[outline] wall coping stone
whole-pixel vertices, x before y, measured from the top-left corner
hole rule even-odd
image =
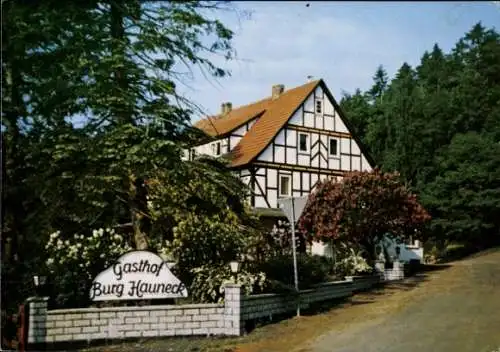
[[[266,298],[270,298],[279,297],[283,296],[281,294],[273,293],[268,293],[264,294],[260,294],[244,296],[244,299],[247,300],[259,299]]]
[[[26,302],[47,302],[49,299],[49,297],[44,297],[34,296],[26,299]]]
[[[163,310],[176,310],[183,309],[210,308],[224,308],[224,304],[212,303],[206,303],[204,304],[195,304],[173,305],[164,305],[144,306],[122,307],[113,307],[91,308],[58,309],[54,310],[49,310],[47,313],[50,315],[66,314],[83,313],[113,312],[120,311],[118,312],[127,311],[140,311]]]
[[[338,280],[340,281],[335,281],[323,283],[316,284],[311,286],[313,288],[325,287],[330,286],[336,286],[334,285],[341,286],[348,286],[352,285],[352,282],[347,280]]]
[[[348,287],[353,285],[353,282],[349,281],[341,280],[343,281],[336,281],[324,283],[317,284],[313,286],[309,289],[301,290],[300,289],[299,294],[305,294],[313,292],[318,288],[335,286],[342,287]],[[244,300],[253,300],[267,298],[275,298],[282,297],[287,294],[270,293],[265,294],[260,294],[244,296]],[[370,276],[371,279],[375,276]]]
[[[355,279],[370,279],[378,277],[378,274],[373,274],[375,275],[360,275],[350,276],[346,276],[346,278],[349,277]]]

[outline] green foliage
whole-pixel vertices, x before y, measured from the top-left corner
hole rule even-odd
[[[11,283],[8,296],[2,296],[5,305],[16,304],[14,292],[19,291],[22,285],[13,282],[31,275],[41,267],[45,258],[41,254],[50,233],[62,229],[61,238],[68,241],[73,233],[88,233],[94,228],[119,227],[121,233],[134,248],[145,248],[162,240],[163,228],[170,235],[175,224],[170,217],[149,213],[147,180],[158,178],[158,170],[168,170],[177,187],[189,181],[186,170],[199,168],[198,174],[208,174],[208,163],[192,164],[185,168],[180,156],[183,146],[183,133],[190,125],[190,117],[197,107],[178,93],[177,85],[185,81],[187,69],[199,68],[209,77],[222,77],[229,73],[212,63],[212,55],[219,55],[229,59],[234,54],[231,45],[232,32],[213,16],[222,8],[230,8],[225,4],[200,1],[143,3],[135,1],[69,2],[61,4],[48,0],[34,4],[17,1],[2,2],[2,31],[4,39],[2,51],[2,131],[3,179],[6,185],[1,239],[8,243],[9,251],[2,253],[2,266],[11,269],[2,271],[2,281]],[[227,198],[228,193],[221,192],[218,202],[238,203],[238,199]],[[231,182],[222,186],[225,191],[234,186],[230,194],[238,198],[235,183]],[[217,179],[217,171],[212,172],[202,180]],[[244,212],[233,206],[238,216]],[[217,193],[215,186],[210,195]],[[176,208],[172,202],[168,209]],[[199,210],[208,204],[200,204]]]
[[[294,291],[294,281],[293,258],[291,255],[280,255],[278,256],[270,257],[261,262],[255,263],[255,270],[265,273],[267,279],[269,283],[268,290],[272,292],[287,291]],[[327,258],[320,256],[313,256],[303,253],[297,255],[299,289],[306,289],[311,287],[312,285],[328,281],[329,277],[333,270],[333,264]]]
[[[248,238],[247,254],[255,261],[264,261],[270,257],[292,255],[293,249],[293,242],[291,232],[290,223],[285,220],[278,220],[273,226],[271,230],[264,228],[259,229],[253,233]],[[296,234],[295,243],[297,252],[305,252],[306,241],[304,237],[297,233]]]
[[[347,117],[353,119],[362,140],[366,143],[374,158],[384,171],[398,171],[405,182],[413,187],[433,219],[426,237],[438,243],[457,241],[475,249],[497,244],[500,231],[498,200],[497,166],[498,144],[500,140],[500,47],[500,35],[496,29],[488,29],[478,23],[460,39],[449,53],[444,53],[437,44],[423,54],[419,65],[413,68],[404,63],[395,76],[384,85],[383,73],[378,69],[375,75],[373,88],[366,92],[357,91],[355,95],[345,95],[341,102]],[[378,88],[386,86],[382,94],[373,94]]]
[[[233,175],[222,162],[208,158],[190,162],[183,162],[175,169],[171,171],[158,170],[153,177],[147,180],[148,198],[148,209],[152,219],[151,235],[165,242],[165,249],[178,263],[179,268],[183,268],[181,275],[187,283],[193,278],[190,269],[206,265],[220,266],[227,264],[241,254],[246,252],[250,239],[254,238],[256,219],[251,215],[244,201],[247,190],[239,179]]]
[[[460,259],[472,253],[471,248],[461,243],[451,243],[447,245],[446,245],[439,258],[445,261],[451,261]]]
[[[348,93],[344,92],[340,102],[341,110],[349,112],[349,121],[353,127],[354,131],[353,132],[360,136],[365,136],[367,131],[366,131],[370,120],[371,110],[371,106],[368,100],[361,90],[357,89],[353,95]]]
[[[150,215],[155,222],[161,222],[161,219],[183,216],[190,213],[195,213],[199,215],[215,215],[227,210],[231,211],[240,216],[242,220],[251,223],[253,218],[249,216],[248,210],[243,200],[249,191],[239,179],[234,176],[223,161],[204,156],[194,161],[187,161],[177,162],[174,168],[167,170],[163,169],[157,170],[146,181],[148,195]]]
[[[167,243],[167,247],[171,249],[173,255],[179,263],[179,267],[188,269],[198,267],[204,265],[224,265],[237,258],[240,254],[244,252],[245,244],[245,232],[240,228],[237,217],[228,212],[227,212],[210,217],[191,214],[179,222],[174,229],[174,236],[172,241]]]
[[[251,215],[244,199],[248,191],[241,181],[230,172],[222,161],[206,157],[194,161],[182,162],[173,170],[159,170],[146,181],[148,193],[148,209],[152,219],[151,236],[161,242],[163,247],[161,251],[177,262],[178,274],[182,281],[189,285],[194,299],[198,301],[217,301],[220,297],[219,286],[226,276],[225,272],[231,260],[242,259],[244,255],[251,252],[251,247],[258,235],[256,218]],[[258,272],[254,275],[242,274],[241,279],[259,277]]]
[[[422,194],[422,200],[429,205],[430,210],[441,216],[432,223],[432,229],[436,232],[446,233],[452,240],[477,246],[479,248],[491,246],[500,242],[500,221],[498,216],[500,212],[500,144],[493,139],[473,132],[462,135],[456,135],[449,146],[443,149],[436,159],[436,164],[439,168],[440,174],[436,176],[434,180],[426,185]]]

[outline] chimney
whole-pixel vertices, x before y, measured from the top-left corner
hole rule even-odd
[[[277,85],[273,85],[272,88],[272,99],[276,99],[284,92],[285,88],[283,84],[279,84]]]
[[[231,102],[221,103],[221,113],[222,115],[226,115],[228,113],[232,110],[232,104]]]

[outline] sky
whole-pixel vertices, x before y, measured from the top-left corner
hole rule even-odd
[[[275,1],[259,2],[234,2],[238,13],[230,12],[217,13],[217,17],[229,28],[235,32],[233,44],[238,59],[227,62],[217,58],[216,63],[231,71],[231,76],[216,80],[206,78],[200,73],[195,72],[193,79],[185,86],[180,87],[181,92],[200,106],[206,114],[212,115],[220,112],[221,103],[230,102],[236,107],[270,96],[272,85],[284,84],[286,89],[307,83],[309,76],[323,79],[338,101],[343,91],[352,92],[357,88],[365,90],[371,86],[374,73],[379,64],[383,64],[391,78],[404,62],[416,67],[425,50],[431,50],[435,42],[448,53],[457,41],[479,21],[486,27],[500,29],[500,2],[313,2],[307,7],[305,1],[287,2]]]

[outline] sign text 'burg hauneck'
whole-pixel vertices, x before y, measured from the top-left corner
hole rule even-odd
[[[119,300],[150,299],[158,299],[187,297],[188,293],[186,288],[182,282],[172,274],[165,261],[159,255],[146,251],[133,251],[123,255],[111,266],[95,277],[90,290],[90,298],[94,301]]]

